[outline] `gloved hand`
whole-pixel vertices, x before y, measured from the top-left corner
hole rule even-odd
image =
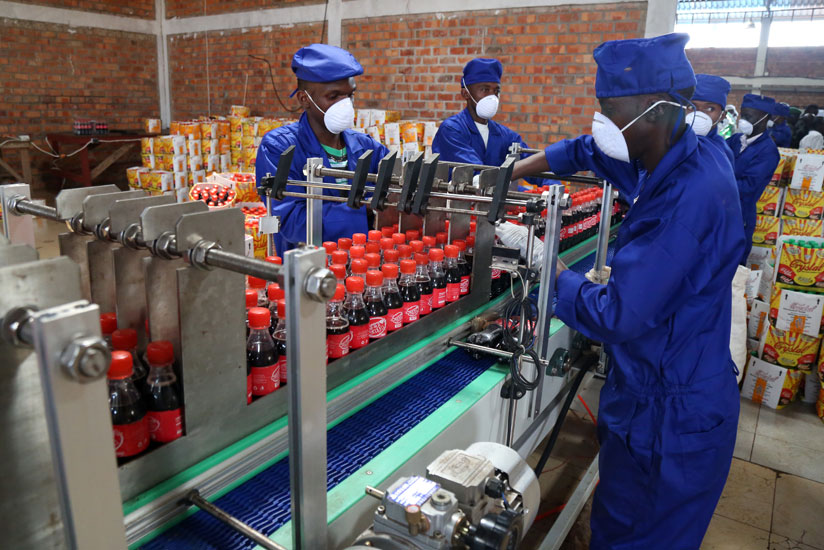
[[[477,189],[480,188],[480,174],[477,174],[473,176],[472,182],[472,186]]]
[[[503,245],[507,247],[519,249],[521,256],[525,258],[528,233],[528,229],[524,226],[517,225],[510,222],[504,222],[496,227],[496,235]],[[536,237],[533,237],[533,249],[532,268],[542,265],[543,255],[543,242]]]
[[[600,273],[597,272],[594,267],[586,273],[585,277],[590,281],[594,283],[599,284],[605,285],[607,284],[611,274],[611,266],[604,266]]]

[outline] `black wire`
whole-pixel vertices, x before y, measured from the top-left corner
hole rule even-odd
[[[510,373],[514,386],[530,392],[538,387],[541,376],[540,358],[533,348],[535,341],[535,331],[539,315],[537,303],[529,296],[529,290],[536,277],[534,273],[528,271],[522,285],[520,296],[509,300],[505,306],[503,315],[504,319],[503,342],[505,348],[513,353],[509,361]],[[536,374],[533,380],[528,380],[522,375],[520,367],[520,360],[523,355],[529,355],[536,367]],[[521,324],[523,324],[523,330],[524,340],[520,342]]]
[[[299,111],[302,108],[299,106],[294,109],[291,109],[286,106],[279,95],[277,87],[275,83],[272,69],[271,65],[268,60],[262,57],[257,56],[250,54],[249,55],[251,58],[265,62],[267,64],[270,78],[276,98],[278,102],[284,110],[290,113],[294,113]]]
[[[328,8],[329,0],[326,0],[324,9],[324,13],[321,33],[319,42],[322,43],[324,42],[323,38],[326,30],[327,16],[327,12]]]

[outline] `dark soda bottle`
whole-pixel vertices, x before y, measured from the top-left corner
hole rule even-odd
[[[384,276],[384,280],[382,290],[384,300],[387,310],[387,331],[391,332],[400,328],[403,326],[403,301],[401,297],[397,283],[398,271],[398,265],[393,263],[385,263],[381,270]]]
[[[415,279],[420,296],[420,304],[419,315],[423,316],[432,312],[432,304],[433,290],[432,281],[428,271],[428,259],[426,255],[422,253],[415,253],[415,260],[416,264]]]
[[[348,238],[339,238],[337,243],[338,251],[346,254],[346,262],[340,262],[339,260],[335,260],[335,263],[345,263],[348,268],[349,262],[349,252],[351,248],[352,244],[352,240]]]
[[[460,288],[460,297],[468,294],[470,290],[471,267],[466,260],[464,254],[466,247],[466,241],[462,240],[456,240],[452,243],[459,248],[459,252],[457,262],[461,277]]]
[[[177,377],[173,371],[174,357],[172,342],[164,341],[156,341],[148,344],[146,353],[149,364],[149,372],[146,382],[148,390],[147,399],[147,415],[151,440],[160,443],[166,443],[177,439],[183,435],[183,426],[182,405],[177,383]]]
[[[247,288],[255,290],[258,294],[258,298],[257,307],[268,308],[268,298],[266,291],[267,282],[263,279],[251,276],[247,276]]]
[[[382,272],[378,270],[369,270],[366,275],[366,289],[364,297],[367,312],[370,318],[369,327],[369,335],[370,339],[379,339],[387,335],[387,317],[388,311],[384,302],[381,289],[384,277]]]
[[[408,260],[413,260],[413,249],[411,245],[405,244],[401,244],[396,247],[399,254],[399,261]]]
[[[275,346],[278,356],[278,365],[280,381],[281,386],[287,384],[287,341],[286,318],[286,310],[285,297],[277,300],[277,316],[278,322],[273,335]]]
[[[260,307],[254,307],[249,310],[250,335],[247,341],[246,351],[247,364],[251,372],[251,394],[247,396],[247,402],[251,401],[251,396],[262,396],[273,392],[280,387],[279,356],[275,343],[268,330],[271,322],[269,309]]]
[[[329,266],[329,270],[335,275],[338,284],[345,285],[345,281],[347,274],[347,270],[345,265],[341,264],[333,264]]]
[[[258,293],[256,289],[248,288],[245,291],[246,321],[246,336],[247,340],[250,332],[248,319],[248,315],[249,309],[253,307],[257,307],[258,297]]]
[[[332,265],[342,265],[346,267],[348,274],[349,264],[349,259],[348,248],[346,251],[338,249],[331,254]]]
[[[327,360],[330,361],[343,357],[349,353],[351,337],[349,323],[343,311],[343,302],[345,295],[345,288],[343,284],[338,284],[334,295],[327,305],[326,321],[327,333]]]
[[[350,275],[358,277],[365,280],[366,273],[368,269],[368,264],[366,260],[362,258],[356,258],[351,260],[350,271]]]
[[[385,257],[386,251],[390,250],[394,250],[394,240],[390,237],[382,237],[380,241],[381,252],[383,262],[387,261]]]
[[[403,301],[403,323],[407,324],[418,320],[420,313],[420,294],[415,277],[416,265],[414,260],[405,259],[400,261],[400,267],[401,275],[399,283],[400,294]]]
[[[444,255],[446,259],[445,271],[446,289],[446,302],[450,303],[458,300],[460,296],[461,274],[458,264],[459,247],[453,245],[444,245]]]
[[[113,332],[111,336],[113,350],[129,352],[132,356],[132,364],[133,372],[132,379],[141,394],[145,396],[147,394],[146,379],[149,372],[147,367],[140,358],[137,349],[138,338],[137,333],[134,329],[120,329]]]
[[[278,325],[278,319],[279,321],[277,306],[277,302],[282,299],[285,299],[285,293],[278,283],[271,283],[267,290],[269,301],[269,309],[271,316],[271,321],[269,331],[273,338]]]
[[[363,278],[356,276],[351,276],[346,279],[346,298],[344,302],[344,306],[349,324],[352,337],[350,344],[350,349],[358,349],[366,346],[369,342],[369,330],[370,318],[367,312],[363,298],[363,294],[365,283]]]
[[[381,257],[379,253],[367,253],[364,258],[367,262],[368,270],[379,270],[381,263]]]
[[[464,257],[470,268],[470,271],[473,266],[474,260],[474,252],[475,240],[476,240],[474,235],[471,235],[466,238],[466,249],[464,253]]]
[[[327,261],[326,265],[328,266],[332,265],[332,253],[337,250],[337,243],[333,241],[327,241],[323,242],[323,246],[327,254]]]
[[[431,248],[429,252],[429,272],[432,282],[433,291],[432,300],[432,310],[442,308],[446,303],[446,278],[443,264],[444,254],[443,249],[437,248]]]
[[[429,254],[429,251],[437,246],[437,242],[435,236],[423,236],[422,241],[424,244],[424,253]]]
[[[398,264],[400,255],[398,250],[394,249],[384,250],[383,258],[384,264],[390,263],[391,264]]]
[[[101,333],[109,348],[112,349],[112,335],[117,328],[118,328],[116,314],[112,312],[100,314]]]
[[[148,448],[150,442],[148,423],[146,416],[146,408],[143,398],[131,379],[133,374],[131,353],[124,351],[114,351],[107,376],[108,382],[109,405],[113,429],[114,447],[118,462],[122,463],[124,459],[140,454]]]

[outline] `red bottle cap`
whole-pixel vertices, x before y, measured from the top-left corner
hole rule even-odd
[[[382,235],[381,231],[377,230],[370,230],[368,233],[368,242],[379,242],[382,237]]]
[[[377,269],[380,267],[381,259],[379,254],[375,253],[367,253],[364,257],[370,269],[373,268]]]
[[[443,245],[446,243],[447,237],[447,233],[445,232],[440,232],[436,234],[436,241],[438,245]]]
[[[348,251],[349,249],[352,245],[352,240],[348,238],[339,238],[338,241],[338,249]]]
[[[378,270],[369,270],[366,274],[366,283],[370,286],[378,286],[382,285],[384,276],[382,272]]]
[[[332,301],[343,301],[345,297],[345,288],[343,284],[337,284],[335,293],[332,299]]]
[[[115,313],[104,313],[100,315],[101,331],[103,335],[109,335],[113,333],[117,328],[117,319]]]
[[[386,263],[382,266],[381,270],[385,278],[390,279],[397,279],[398,275],[398,265],[394,263]]]
[[[260,307],[254,307],[249,309],[248,318],[250,328],[255,329],[263,329],[269,327],[271,322],[271,315],[269,309]]]
[[[327,242],[323,242],[323,246],[326,251],[327,254],[331,254],[335,251],[337,250],[337,243],[332,241],[325,241]]]
[[[360,233],[357,233],[353,234],[352,239],[353,244],[358,245],[363,245],[367,242],[367,238],[366,234]]]
[[[400,262],[400,270],[402,274],[414,274],[415,272],[416,264],[414,260],[405,259]]]
[[[256,290],[252,288],[245,289],[245,300],[246,308],[248,308],[257,306],[258,294]]]
[[[477,223],[474,221],[470,221],[469,228],[470,228],[470,232],[474,232],[476,231]]]
[[[464,240],[454,240],[452,244],[458,247],[463,252],[466,248],[466,241]]]
[[[413,250],[411,246],[406,244],[400,244],[396,247],[401,259],[402,258],[412,258]]]
[[[364,279],[360,277],[351,276],[346,279],[346,291],[353,293],[362,293],[364,289]]]
[[[127,328],[125,329],[115,330],[112,334],[112,345],[115,350],[129,351],[137,347],[137,335],[136,330]]]
[[[129,378],[133,373],[132,356],[130,352],[120,350],[112,352],[112,356],[109,369],[107,375],[108,379],[117,380]]]
[[[366,243],[365,248],[367,254],[371,253],[375,253],[379,254],[381,249],[379,244],[381,243],[377,242],[370,241]]]
[[[343,250],[335,250],[331,255],[332,264],[338,264],[345,265],[348,261],[348,253]]]
[[[281,288],[279,284],[273,283],[269,285],[267,291],[267,295],[270,301],[276,301],[285,297],[285,291]]]
[[[279,256],[267,256],[265,259],[266,262],[272,263],[278,265],[282,265],[282,258]]]
[[[354,245],[349,249],[350,258],[355,259],[364,257],[366,251],[364,245]]]
[[[392,238],[395,245],[404,244],[406,241],[406,236],[402,233],[393,233]]]
[[[278,316],[279,320],[285,319],[286,315],[286,308],[285,299],[279,299],[277,303],[277,308]]]
[[[406,234],[407,241],[410,241],[419,239],[420,235],[420,231],[416,230],[408,230],[404,233]]]
[[[427,265],[428,263],[428,258],[426,254],[420,253],[415,253],[414,258],[416,264],[419,265]]]
[[[472,248],[474,248],[475,243],[475,239],[476,240],[474,235],[471,235],[466,238],[466,243],[467,247]]]
[[[346,276],[346,266],[342,264],[332,264],[329,268],[338,280],[344,279]]]
[[[266,280],[251,276],[248,276],[248,287],[255,289],[260,289],[266,287]]]
[[[146,351],[146,357],[150,364],[155,365],[166,364],[174,362],[174,356],[173,345],[168,341],[161,340],[161,341],[150,342],[147,346]]]
[[[361,258],[362,259],[356,259],[351,261],[350,269],[352,273],[365,274],[368,269],[368,264],[366,260]]]
[[[444,250],[439,248],[432,248],[429,252],[429,256],[430,260],[436,262],[443,261],[444,257]]]
[[[384,250],[384,262],[396,263],[399,259],[400,255],[399,251],[394,249]]]
[[[421,240],[410,240],[409,244],[414,252],[419,253],[423,251],[424,247],[424,242]]]
[[[459,253],[459,248],[454,245],[446,245],[443,250],[446,257],[451,258],[457,258]]]
[[[393,232],[398,232],[399,228],[399,224],[398,223],[394,223],[392,224],[393,230]]]
[[[382,237],[387,238],[391,238],[393,233],[394,233],[394,228],[390,226],[386,226],[381,229],[381,231]]]
[[[391,238],[385,238],[385,237],[380,240],[380,243],[381,249],[385,250],[389,250],[394,248],[394,240]]]
[[[437,241],[435,237],[433,236],[426,236],[422,237],[422,239],[423,244],[424,242],[425,247],[430,248],[434,247],[437,245]]]

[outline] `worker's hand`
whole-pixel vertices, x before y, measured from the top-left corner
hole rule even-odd
[[[480,174],[475,174],[472,180],[472,186],[477,189],[480,188]]]
[[[507,247],[519,249],[521,256],[525,257],[526,253],[528,233],[528,229],[524,226],[514,224],[510,222],[504,222],[496,227],[496,235],[503,245]],[[543,242],[536,237],[533,237],[533,250],[532,267],[536,268],[541,265],[543,258]]]
[[[599,273],[593,268],[586,273],[585,277],[590,281],[597,284],[601,284],[605,285],[607,284],[611,274],[611,266],[605,266]]]

